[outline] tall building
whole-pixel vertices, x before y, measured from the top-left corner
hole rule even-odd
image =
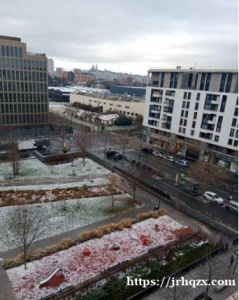
[[[229,70],[205,69],[182,69],[178,67],[175,69],[150,69],[148,72],[148,82],[146,90],[146,99],[144,117],[144,124],[146,131],[146,140],[153,145],[176,152],[180,152],[184,155],[188,152],[195,151],[200,159],[208,160],[227,165],[231,169],[237,164],[238,144],[238,71],[230,69]]]
[[[48,73],[53,79],[54,75],[54,60],[49,58],[48,61]]]
[[[47,64],[47,57],[43,54],[36,54],[27,52],[26,43],[21,42],[20,38],[5,36],[0,36],[0,124],[1,136],[10,131],[18,136],[32,136],[43,135],[48,132],[48,87]]]

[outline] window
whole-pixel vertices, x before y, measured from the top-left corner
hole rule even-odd
[[[188,111],[185,111],[185,118],[189,117],[188,116]]]
[[[186,101],[183,101],[182,104],[182,108],[186,108]]]
[[[233,144],[233,146],[237,147],[238,145],[238,141],[236,139]]]
[[[236,107],[234,111],[234,116],[238,116],[238,107]]]
[[[161,75],[160,87],[163,87],[164,83],[164,78],[165,74],[166,73],[162,72]]]
[[[230,137],[233,137],[235,132],[235,129],[231,129],[230,132]]]
[[[183,123],[183,119],[180,119],[180,125],[184,124]]]
[[[200,100],[200,93],[197,93],[196,99],[197,101]]]
[[[192,87],[192,83],[193,75],[191,72],[188,77],[188,80],[187,87],[190,88]]]
[[[193,121],[192,124],[192,128],[195,128],[196,125],[196,121]]]
[[[194,112],[193,118],[196,119],[197,117],[197,112]]]
[[[187,99],[190,100],[191,98],[191,92],[189,92],[188,95]]]
[[[196,104],[195,102],[195,110],[198,110],[199,106],[199,105],[198,101]]]
[[[183,126],[187,126],[187,120],[185,118],[184,121]]]
[[[186,107],[188,110],[190,107],[190,102],[187,102]]]
[[[220,108],[220,112],[224,112],[225,110],[226,103],[227,99],[227,96],[223,95]]]
[[[182,110],[181,113],[181,117],[185,116],[184,115],[184,110]]]
[[[187,92],[184,92],[183,99],[187,99]]]
[[[228,139],[228,145],[232,145],[232,139]]]
[[[237,119],[233,118],[232,123],[231,127],[232,126],[236,126],[237,122]]]
[[[219,141],[219,137],[220,136],[216,135],[215,134],[214,141],[218,142]]]
[[[179,127],[179,133],[183,132],[182,131],[182,127]]]
[[[186,132],[186,128],[183,128],[182,131],[183,134],[187,133]]]
[[[194,129],[193,131],[192,129],[190,134],[193,136],[194,134]]]

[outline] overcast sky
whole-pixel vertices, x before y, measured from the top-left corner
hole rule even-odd
[[[55,67],[62,67],[69,70],[74,68],[89,69],[93,64],[97,64],[100,70],[108,69],[112,71],[146,75],[149,68],[155,67],[175,67],[179,65],[183,67],[237,67],[237,59],[238,53],[237,44],[238,40],[237,7],[237,0],[83,0],[6,0],[0,0],[0,35],[6,35],[20,37],[22,41],[27,43],[27,50],[31,52],[43,52],[50,58],[54,59]]]

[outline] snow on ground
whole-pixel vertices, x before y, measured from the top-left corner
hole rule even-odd
[[[98,186],[110,184],[107,178],[101,178],[111,172],[90,159],[86,159],[84,168],[82,158],[74,160],[73,167],[71,163],[62,164],[51,166],[46,165],[35,159],[30,159],[21,161],[20,175],[18,178],[23,179],[26,185],[22,186],[14,186],[14,180],[12,180],[13,186],[0,187],[0,191],[17,190],[50,190],[58,188],[64,189],[66,188],[86,186]],[[39,214],[46,216],[47,221],[47,229],[42,233],[41,239],[52,236],[90,224],[113,216],[113,214],[108,214],[104,211],[111,207],[111,196],[105,196],[103,197],[85,198],[54,202],[50,203],[39,203],[30,205],[31,209],[39,210]],[[10,249],[15,247],[12,241],[11,233],[6,231],[7,225],[7,216],[14,207],[0,207],[0,252]],[[84,176],[78,182],[47,184],[40,184],[42,177],[55,177],[57,182],[57,177],[66,177],[74,171],[76,176]],[[11,173],[10,163],[2,163],[0,166],[0,177],[4,178],[6,175]],[[127,194],[123,194],[115,196],[115,207],[124,208],[125,202],[119,200],[131,197]],[[27,185],[27,181],[32,178],[36,178],[36,184],[39,180],[39,185]],[[99,175],[99,177],[93,179],[83,178],[88,175]],[[65,206],[67,209],[63,210]]]
[[[6,270],[18,300],[25,300],[40,299],[50,294],[55,293],[61,288],[80,283],[121,262],[132,259],[148,252],[148,250],[157,246],[164,245],[176,239],[173,230],[183,228],[180,224],[176,222],[168,216],[164,216],[157,219],[149,219],[133,225],[131,229],[126,229],[106,235],[99,239],[93,239],[68,249],[26,264],[28,268],[26,271],[23,266],[18,267]],[[39,282],[46,278],[59,266],[61,266],[67,280],[57,287],[47,287],[39,288]],[[142,245],[142,235],[149,237],[150,244],[146,245]],[[91,256],[83,256],[83,249],[88,248],[91,252]],[[115,251],[111,249],[114,244],[120,245],[120,250]],[[155,223],[159,228],[158,232],[155,229]]]
[[[46,219],[46,227],[39,239],[46,238],[84,226],[112,217],[115,214],[107,214],[105,211],[111,207],[111,196],[103,196],[105,197],[84,198],[72,200],[53,202],[52,203],[36,204],[26,205],[31,209],[38,211],[40,215]],[[16,247],[13,241],[11,232],[6,229],[8,226],[8,215],[14,208],[14,206],[9,206],[0,208],[0,252]],[[120,195],[114,196],[115,202],[115,208],[125,207],[125,203],[119,199],[125,199],[131,197],[127,194],[122,194]],[[65,205],[67,209],[64,209]]]
[[[110,171],[90,159],[85,158],[85,166],[83,166],[83,162],[82,158],[77,158],[79,159],[75,159],[72,167],[72,163],[66,163],[52,166],[44,164],[36,159],[32,159],[24,160],[20,162],[20,174],[16,178],[26,179],[30,177],[61,177],[72,176],[74,173],[74,176],[93,175],[99,174],[100,175],[106,175],[110,173]],[[0,176],[1,180],[2,180],[12,174],[12,169],[10,163],[2,163],[0,166]]]

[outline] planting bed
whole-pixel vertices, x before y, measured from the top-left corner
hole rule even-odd
[[[40,299],[50,294],[55,293],[60,289],[76,285],[99,274],[104,271],[122,262],[131,260],[141,255],[146,253],[151,249],[161,245],[166,245],[171,242],[176,240],[180,233],[188,233],[193,231],[189,228],[183,227],[168,216],[163,216],[158,219],[149,219],[135,224],[130,228],[125,229],[108,234],[99,239],[93,239],[73,247],[67,250],[61,251],[55,254],[27,264],[28,269],[25,271],[23,266],[18,267],[6,270],[12,284],[14,292],[16,293],[17,299]],[[48,277],[59,267],[60,267],[64,275],[59,278],[59,282],[56,277],[52,283],[41,287],[38,284]],[[113,249],[116,244],[118,249]]]

